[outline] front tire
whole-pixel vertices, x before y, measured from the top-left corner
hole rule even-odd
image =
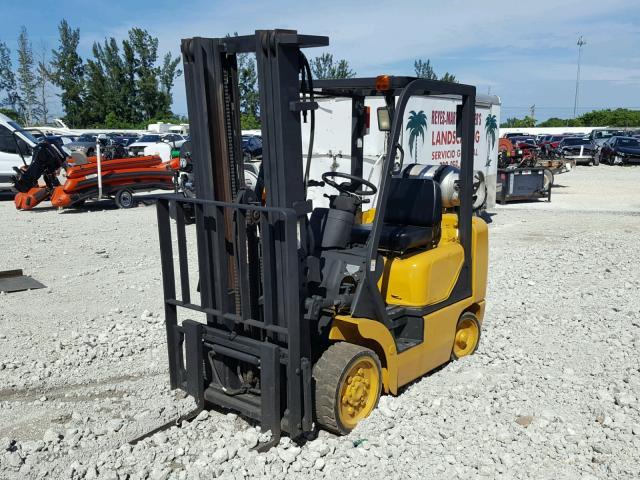
[[[322,355],[313,368],[313,378],[315,382],[315,414],[317,423],[326,429],[338,434],[347,434],[357,425],[359,421],[367,417],[376,407],[380,397],[382,385],[380,360],[374,351],[360,346],[345,342],[339,342],[330,346]]]

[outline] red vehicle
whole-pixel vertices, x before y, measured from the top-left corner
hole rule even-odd
[[[549,154],[557,149],[561,141],[569,135],[552,135],[540,143],[539,146],[544,154]]]

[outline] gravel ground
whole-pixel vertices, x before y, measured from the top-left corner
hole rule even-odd
[[[640,224],[640,168],[582,167],[558,178],[551,202],[519,203],[497,208],[490,229],[491,255],[486,313],[481,347],[474,356],[452,363],[404,389],[399,397],[382,397],[379,408],[349,436],[340,438],[324,432],[300,446],[286,439],[268,453],[258,454],[251,448],[268,438],[239,416],[212,411],[132,446],[125,442],[193,408],[191,400],[168,390],[159,259],[153,206],[121,211],[101,205],[87,212],[57,214],[53,209],[16,213],[11,202],[0,202],[2,228],[0,270],[21,268],[47,285],[46,289],[0,296],[0,478],[107,478],[195,479],[202,478],[476,478],[640,478],[640,313],[638,247]]]

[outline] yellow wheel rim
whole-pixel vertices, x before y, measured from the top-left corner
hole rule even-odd
[[[350,368],[346,375],[343,378],[339,393],[338,406],[338,412],[341,423],[349,429],[353,429],[360,420],[367,417],[375,407],[380,386],[380,373],[376,362],[371,357],[360,357]]]
[[[469,318],[465,318],[459,323],[456,331],[453,349],[454,354],[458,358],[471,354],[476,348],[479,338],[479,328],[477,323]]]

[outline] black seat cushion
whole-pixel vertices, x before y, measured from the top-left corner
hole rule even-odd
[[[442,204],[439,184],[431,179],[415,178],[392,178],[384,220],[379,241],[379,249],[396,252],[401,254],[414,249],[431,247],[437,244],[440,238],[440,227],[442,216]],[[372,224],[366,225],[355,225],[352,229],[352,242],[364,244],[371,233]]]
[[[398,252],[402,254],[410,250],[432,246],[435,242],[434,237],[437,233],[437,229],[432,227],[400,226],[384,224],[382,229],[379,241],[379,249],[384,250]],[[352,229],[352,242],[364,244],[371,232],[372,224],[366,225],[355,225]]]

